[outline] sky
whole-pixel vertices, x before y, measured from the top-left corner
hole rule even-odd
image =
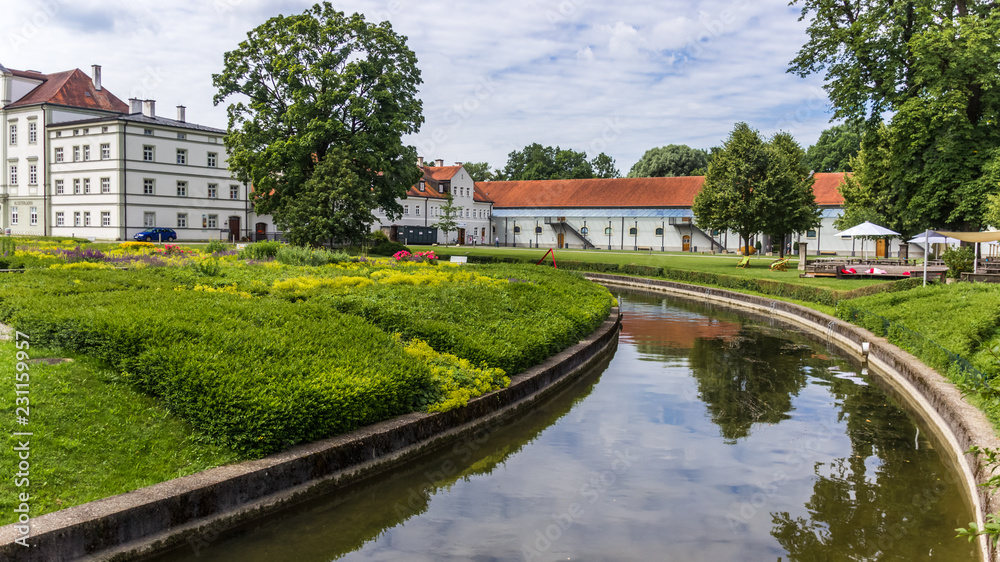
[[[504,2],[385,0],[346,0],[332,3],[338,11],[363,13],[369,21],[389,21],[416,54],[423,81],[420,90],[425,121],[419,132],[404,139],[428,160],[485,162],[502,169],[510,152],[534,143],[586,152],[591,158],[602,152],[612,156],[623,176],[647,149],[677,143],[705,149],[722,144],[736,122],[744,121],[767,137],[780,130],[792,133],[804,148],[814,144],[832,116],[821,76],[799,77],[785,71],[805,41],[806,21],[799,21],[799,9],[784,0],[603,1],[593,0],[508,0]],[[246,33],[272,16],[303,13],[314,2],[291,0],[20,0],[6,3],[0,23],[0,63],[11,69],[55,72],[78,68],[90,74],[92,64],[101,64],[103,86],[120,98],[156,99],[158,116],[175,117],[177,104],[187,106],[187,121],[226,129],[225,103],[215,107],[212,74],[222,70],[224,52],[235,49]]]

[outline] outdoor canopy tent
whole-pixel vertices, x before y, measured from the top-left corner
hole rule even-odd
[[[840,236],[863,237],[873,237],[896,236],[900,236],[899,233],[873,223],[867,221],[843,231],[838,234]],[[862,240],[862,250],[863,256],[865,255],[864,244]]]
[[[976,255],[979,256],[979,244],[985,242],[995,242],[1000,241],[1000,231],[976,232],[965,232],[935,231],[939,234],[957,239],[963,241],[977,244],[977,250]],[[978,271],[978,260],[973,260],[974,273]]]

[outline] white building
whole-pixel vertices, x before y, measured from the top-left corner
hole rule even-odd
[[[423,178],[407,192],[406,198],[397,201],[403,206],[403,216],[395,221],[388,221],[380,211],[376,215],[380,222],[373,228],[380,229],[392,240],[407,244],[456,244],[467,245],[492,243],[490,228],[493,202],[480,191],[460,162],[456,162],[454,166],[443,166],[443,160],[435,160],[435,166],[425,166],[422,158],[418,158],[417,164],[423,172]],[[453,205],[460,210],[456,221],[457,231],[449,232],[448,239],[435,225],[442,217],[441,207],[445,204],[449,193],[453,196]]]
[[[6,163],[0,186],[0,226],[16,235],[74,236],[110,240],[131,239],[134,234],[149,227],[174,228],[180,240],[232,239],[274,237],[274,227],[269,217],[257,217],[252,211],[246,186],[233,179],[227,168],[228,158],[223,142],[226,131],[187,122],[184,107],[178,107],[176,120],[156,115],[154,100],[131,100],[129,106],[102,87],[100,66],[95,65],[91,77],[78,70],[47,75],[33,71],[15,71],[0,67],[0,119],[5,125],[0,160]]]

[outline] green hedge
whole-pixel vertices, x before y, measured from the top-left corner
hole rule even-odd
[[[400,414],[424,409],[444,397],[429,365],[406,354],[405,346],[414,339],[425,340],[434,350],[513,374],[535,364],[592,332],[606,316],[612,300],[608,291],[574,274],[526,266],[483,266],[474,272],[496,278],[467,285],[443,283],[439,275],[435,284],[378,284],[287,298],[260,281],[311,271],[328,278],[374,276],[379,267],[368,264],[315,268],[267,266],[232,266],[217,277],[201,278],[184,269],[164,268],[129,270],[35,270],[0,277],[0,320],[31,336],[33,346],[73,350],[100,358],[138,389],[159,398],[167,407],[216,440],[248,457],[265,455],[298,443],[321,439]],[[397,266],[388,268],[393,276],[427,272],[470,272],[472,268],[451,270]]]

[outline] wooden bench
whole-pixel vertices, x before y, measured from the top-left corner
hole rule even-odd
[[[651,254],[653,250],[653,248],[649,246],[638,246],[640,247],[636,247],[637,251],[646,251]]]

